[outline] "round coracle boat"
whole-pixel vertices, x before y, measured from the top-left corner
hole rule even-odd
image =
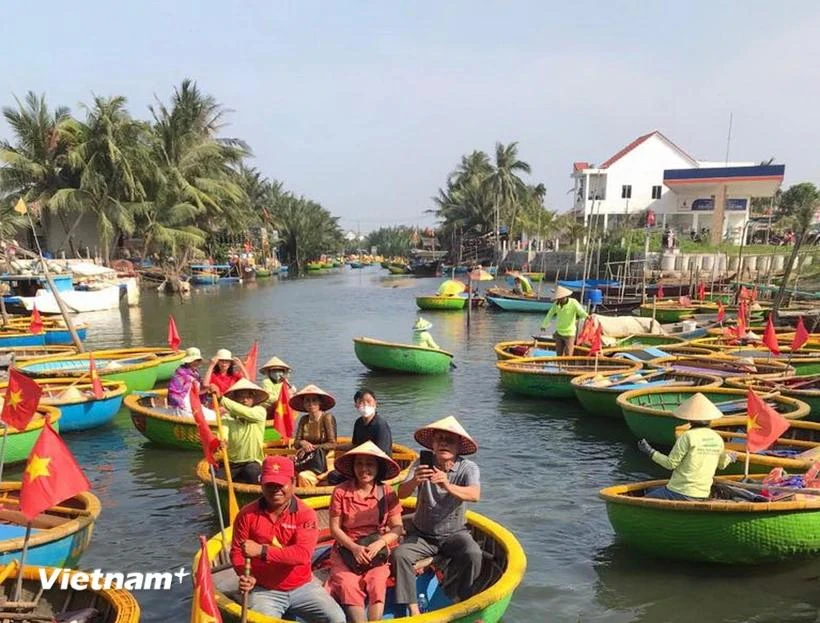
[[[757,392],[768,393],[777,391],[784,396],[800,400],[809,405],[810,412],[804,419],[815,422],[820,422],[820,374],[810,376],[796,376],[769,378],[762,379],[754,376],[732,377],[726,378],[724,382],[727,387],[746,389],[751,388]]]
[[[394,343],[365,337],[354,338],[354,350],[359,361],[371,370],[384,372],[414,374],[444,374],[450,370],[453,354],[447,351],[409,344]]]
[[[59,432],[60,428],[61,413],[59,409],[41,402],[37,407],[35,414],[24,430],[19,430],[10,425],[7,429],[4,465],[11,465],[25,462],[29,455],[41,432],[47,418],[52,427]],[[3,399],[0,395],[0,408],[3,403]]]
[[[768,359],[754,359],[753,363],[748,363],[739,359],[725,356],[718,357],[714,355],[704,356],[687,355],[660,358],[649,360],[645,365],[660,368],[670,368],[676,370],[710,374],[723,377],[736,376],[747,374],[753,374],[759,378],[766,375],[773,376],[781,376],[794,374],[794,369],[784,362]]]
[[[120,356],[131,357],[149,354],[155,355],[159,360],[157,371],[157,382],[170,380],[176,370],[182,363],[185,354],[185,350],[176,350],[161,346],[152,347],[148,346],[95,351],[95,357],[101,357]]]
[[[500,372],[502,386],[509,391],[523,395],[544,398],[566,398],[575,396],[571,381],[574,377],[587,373],[595,373],[604,376],[611,374],[628,374],[636,372],[641,368],[641,364],[616,359],[572,356],[574,357],[547,357],[523,358],[497,362],[496,365]]]
[[[22,373],[32,378],[68,378],[75,379],[89,376],[90,364],[90,355],[94,355],[98,376],[103,380],[124,381],[129,392],[151,390],[156,383],[158,367],[161,360],[153,354],[132,356],[124,355],[113,355],[98,357],[96,352],[87,352],[78,355],[48,357],[31,360],[16,366]]]

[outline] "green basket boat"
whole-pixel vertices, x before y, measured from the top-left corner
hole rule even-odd
[[[759,378],[780,377],[794,374],[794,368],[783,362],[771,359],[754,359],[754,365],[742,362],[738,359],[716,353],[709,356],[687,355],[664,357],[649,360],[646,364],[649,367],[661,368],[710,374],[724,378],[748,374],[752,374]]]
[[[631,390],[678,386],[693,386],[701,389],[714,388],[722,385],[722,379],[716,376],[686,372],[647,370],[640,370],[632,375],[612,375],[601,379],[594,373],[584,374],[576,377],[571,381],[576,397],[584,409],[591,415],[623,420],[623,411],[616,401],[619,395]]]
[[[165,347],[160,346],[154,347],[146,346],[144,347],[135,347],[119,349],[111,349],[94,351],[95,360],[97,357],[106,358],[112,356],[120,356],[133,357],[146,354],[153,354],[160,360],[157,369],[157,382],[167,381],[171,379],[177,368],[181,365],[185,355],[185,350],[175,350]]]
[[[520,358],[528,356],[555,356],[556,350],[555,340],[551,337],[539,337],[528,340],[520,340],[501,342],[494,345],[494,351],[498,360],[507,360]],[[589,351],[588,347],[575,345],[573,352],[579,356],[586,356]],[[535,352],[537,354],[531,355],[525,355],[524,352]],[[531,351],[529,349],[535,349]]]
[[[430,566],[421,568],[417,583],[420,592],[425,591],[434,610],[416,617],[403,616],[393,601],[393,591],[388,589],[384,618],[402,623],[499,623],[526,571],[526,556],[521,545],[510,531],[488,518],[472,511],[466,511],[466,521],[473,537],[482,549],[484,557],[481,573],[475,584],[477,592],[470,598],[454,604],[444,596],[440,586],[432,582],[435,571],[442,569],[444,561],[435,558]],[[207,552],[211,564],[217,603],[225,623],[239,623],[241,619],[241,597],[237,590],[237,575],[229,564],[228,553],[232,532],[229,526],[224,535],[218,534],[208,541]],[[304,503],[317,510],[320,539],[316,553],[327,549],[331,544],[329,532],[329,512],[330,496],[307,498]],[[285,623],[284,620],[248,610],[247,623]],[[415,510],[415,499],[401,500],[406,513]],[[323,567],[314,570],[320,579],[327,574],[327,569]],[[433,604],[446,604],[439,608]],[[198,554],[193,563],[198,563]]]
[[[272,276],[272,271],[268,269],[256,269],[255,272],[256,278],[260,279],[263,278],[268,278]]]
[[[194,418],[176,415],[176,409],[167,406],[167,390],[163,389],[145,394],[132,394],[125,397],[124,406],[129,409],[133,425],[145,438],[159,446],[188,450],[202,450],[199,435]],[[266,442],[279,440],[281,436],[273,426],[273,420],[267,420],[264,438]],[[216,421],[208,421],[209,425],[215,436],[218,435]]]
[[[527,396],[542,398],[567,398],[575,395],[571,380],[582,374],[594,372],[599,375],[606,376],[612,374],[630,374],[636,372],[642,367],[640,363],[635,363],[614,359],[596,358],[573,356],[571,357],[546,357],[520,358],[504,361],[497,361],[496,365],[500,372],[502,386],[511,392]]]
[[[386,483],[395,487],[405,479],[410,465],[419,455],[409,447],[393,443],[392,448],[392,458],[401,466],[401,471],[397,477]],[[216,501],[208,462],[203,459],[197,464],[196,471],[197,476],[203,484],[205,494],[212,508],[216,512]],[[262,487],[258,484],[250,484],[233,482],[233,488],[240,507],[260,497]],[[294,487],[294,493],[301,499],[332,494],[334,486]],[[266,455],[295,456],[296,448],[284,446],[284,439],[266,444],[265,449]],[[223,518],[228,524],[227,511],[227,482],[224,478],[217,476],[216,481]],[[337,437],[337,447],[334,458],[336,460],[352,447],[352,439],[348,437]]]
[[[719,410],[727,415],[746,415],[747,391],[720,387],[707,389],[683,387],[655,388],[631,390],[618,396],[617,403],[621,408],[627,425],[638,439],[645,439],[651,444],[666,448],[672,447],[676,438],[675,429],[687,422],[674,417],[673,413],[679,405],[696,393],[700,392],[717,406]],[[802,419],[808,415],[809,407],[805,402],[783,396],[766,397],[773,405],[776,411],[788,419]]]
[[[360,362],[373,371],[426,375],[441,374],[447,373],[450,369],[454,354],[447,351],[434,349],[408,344],[402,344],[383,341],[365,337],[360,337],[353,340],[355,353]]]
[[[743,389],[753,389],[757,392],[766,393],[777,391],[782,395],[802,401],[809,405],[810,411],[805,420],[815,422],[820,422],[820,375],[813,375],[809,377],[790,377],[762,379],[751,376],[726,378],[724,382],[727,387]]]
[[[641,334],[634,334],[616,340],[615,344],[604,349],[601,353],[612,351],[621,348],[639,348],[646,347],[684,345],[687,341],[685,339],[672,335],[643,333]]]
[[[702,502],[683,502],[646,498],[642,495],[649,489],[666,485],[666,479],[607,487],[598,493],[605,502],[609,520],[618,538],[629,546],[652,556],[690,561],[729,564],[759,564],[820,555],[820,496],[808,496],[801,500],[766,502],[743,502],[715,499]],[[730,482],[740,477],[727,477],[725,481]],[[763,475],[751,477],[759,482]]]
[[[56,407],[44,404],[39,404],[35,414],[25,430],[21,431],[9,426],[6,438],[5,458],[4,465],[11,465],[25,462],[29,455],[41,432],[47,418],[54,429],[59,432],[59,421],[61,417],[61,411]]]
[[[794,368],[796,376],[808,376],[820,374],[820,352],[808,350],[799,350],[792,353],[790,348],[781,346],[779,355],[774,355],[765,347],[761,349],[745,347],[724,351],[724,355],[735,357],[751,357],[757,359],[765,360],[769,359],[784,362]]]
[[[651,303],[645,303],[639,307],[640,316],[645,317],[654,317],[656,321],[663,324],[679,322],[692,317],[696,310],[695,306],[682,306],[676,301],[659,301],[655,304]]]
[[[466,296],[451,296],[425,295],[416,297],[416,304],[420,310],[460,310],[465,307],[467,300]]]
[[[89,355],[94,354],[96,368],[99,376],[103,380],[124,381],[129,392],[152,390],[156,382],[159,358],[152,354],[134,356],[116,355],[98,357],[96,352],[66,356],[56,356],[30,360],[17,366],[20,372],[32,378],[76,378],[89,377]]]

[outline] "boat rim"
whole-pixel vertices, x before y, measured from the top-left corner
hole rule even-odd
[[[573,387],[588,391],[595,391],[617,393],[624,393],[631,390],[619,390],[611,386],[601,387],[593,387],[583,384],[599,376],[594,371],[576,376],[570,381]],[[699,379],[706,379],[710,382],[704,385],[694,386],[701,389],[709,389],[718,388],[723,385],[723,379],[715,375],[704,374],[685,371],[679,372],[670,370],[663,373],[692,377]],[[644,369],[637,372],[646,372],[650,374],[654,371],[650,369]],[[668,388],[677,387],[690,387],[688,386],[671,386],[663,386]],[[658,374],[658,379],[662,376]]]
[[[804,378],[805,377],[792,376],[762,379],[754,376],[746,377],[740,375],[735,377],[728,377],[724,380],[724,384],[733,388],[744,389],[751,389],[757,392],[779,391],[782,395],[789,396],[791,393],[797,396],[812,397],[820,397],[820,389],[802,389],[798,388],[792,389],[786,386],[782,389],[771,387],[761,383],[760,380],[773,381],[791,379]]]
[[[86,370],[79,369],[35,371],[25,369],[29,366],[67,360],[76,361],[89,360],[89,355],[94,352],[92,351],[75,355],[63,356],[60,355],[31,359],[21,363],[18,367],[23,374],[40,376],[42,377],[51,375],[54,377],[71,376],[69,377],[83,376],[87,374]],[[135,363],[121,366],[113,370],[98,369],[98,373],[101,377],[111,374],[119,374],[137,371],[154,367],[158,367],[162,359],[150,353],[138,358],[146,360]],[[128,359],[128,357],[123,357],[120,359]]]
[[[401,348],[421,351],[429,353],[438,353],[452,358],[455,356],[448,351],[440,349],[433,349],[416,345],[391,342],[365,337],[357,337],[353,339],[354,343],[360,343],[364,344],[384,347]]]
[[[574,369],[569,365],[563,370],[552,371],[536,368],[528,369],[520,366],[535,363],[551,363],[594,362],[596,357],[574,356],[548,357],[515,358],[495,362],[497,368],[503,372],[533,374],[553,376],[558,375],[577,375],[589,372],[588,367]],[[626,372],[631,373],[636,372],[644,367],[641,363],[600,357],[597,364],[603,367],[596,373],[605,376]]]

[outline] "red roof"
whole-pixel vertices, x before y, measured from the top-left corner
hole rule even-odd
[[[607,168],[633,150],[651,137],[657,135],[684,156],[693,162],[697,162],[691,156],[681,149],[661,133],[656,130],[645,135],[640,136],[600,165],[601,169]]]
[[[590,168],[590,164],[587,162],[583,161],[573,162],[573,171],[576,172],[586,169]]]

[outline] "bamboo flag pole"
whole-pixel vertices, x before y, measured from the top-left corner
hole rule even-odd
[[[3,429],[2,441],[0,443],[0,483],[2,483],[3,471],[4,463],[5,459],[7,442],[8,430],[8,425],[4,421],[0,420],[0,425]]]
[[[220,532],[222,539],[223,551],[229,544],[226,534],[224,519],[222,513],[221,502],[217,485],[215,469],[213,464],[209,463],[209,469],[211,477],[211,480],[214,491],[214,498],[216,503],[217,515],[220,527]]]
[[[17,602],[20,600],[22,592],[23,576],[23,570],[25,566],[26,557],[32,528],[30,520],[26,525],[26,530],[23,543],[20,562],[20,569],[18,573],[13,601]]]

